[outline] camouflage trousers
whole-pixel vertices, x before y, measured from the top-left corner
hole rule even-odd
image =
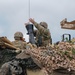
[[[19,64],[18,61],[12,61],[8,62],[2,65],[1,69],[0,70],[0,75],[20,75],[22,72],[22,68],[17,64]]]
[[[0,70],[0,75],[8,75],[9,69],[9,65],[10,64],[6,63],[3,65],[2,66]]]

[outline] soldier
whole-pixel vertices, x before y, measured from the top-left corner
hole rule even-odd
[[[24,37],[23,39],[23,35],[22,32],[16,32],[14,35],[14,37],[15,41],[12,41],[13,45],[17,48],[19,48],[19,50],[24,51],[22,50],[26,49],[26,43]]]
[[[29,20],[37,29],[38,30],[34,30],[34,35],[36,38],[35,43],[36,41],[37,46],[46,46],[50,44],[52,42],[51,37],[50,30],[49,32],[48,26],[46,22],[42,22],[38,23],[33,20],[35,19],[30,18]],[[26,27],[28,24],[29,23],[25,23]]]
[[[23,75],[22,67],[19,65],[20,62],[16,60],[15,61],[16,57],[15,59],[11,60],[12,61],[7,62],[4,64],[2,66],[0,70],[0,75],[15,75],[18,74],[18,75],[21,74]],[[26,49],[26,43],[23,37],[23,34],[21,32],[17,32],[14,34],[14,39],[16,40],[12,42],[16,48],[17,48],[19,49],[15,51],[17,52],[19,52],[17,53],[22,52]],[[11,73],[12,74],[10,74],[10,73]]]
[[[21,50],[25,50],[23,51],[16,56],[15,58],[8,62],[4,63],[1,67],[0,71],[0,75],[27,75],[26,70],[27,63],[26,65],[27,61],[30,65],[30,63],[34,63],[32,59],[31,59],[29,55],[26,54],[25,49],[27,49],[31,48],[31,44],[30,43],[26,43],[23,39],[23,34],[20,32],[16,32],[14,35],[15,42],[14,40],[13,43],[15,46],[16,47],[20,49]],[[33,65],[34,66],[37,64]],[[31,60],[32,60],[32,61],[31,62]],[[30,61],[30,62],[29,63],[29,61]]]

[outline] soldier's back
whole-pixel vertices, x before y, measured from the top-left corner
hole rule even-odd
[[[15,47],[22,49],[26,49],[26,42],[20,40],[16,40],[12,42]]]

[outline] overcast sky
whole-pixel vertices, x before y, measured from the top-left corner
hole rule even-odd
[[[48,27],[50,30],[53,42],[61,41],[62,37],[61,39],[62,34],[67,33],[72,35],[72,37],[75,37],[75,31],[73,30],[71,30],[61,29],[60,22],[62,20],[65,18],[67,18],[68,21],[72,21],[75,20],[75,0],[30,0],[30,16],[32,19],[33,17],[35,21],[39,23],[39,22],[44,21],[48,23]],[[14,36],[13,36],[16,31],[20,31],[25,35],[23,36],[27,39],[25,40],[28,41],[28,36],[26,36],[27,31],[26,30],[24,26],[24,23],[28,22],[29,16],[29,0],[0,0],[0,37],[3,36],[7,36],[8,39],[12,41],[14,40]]]

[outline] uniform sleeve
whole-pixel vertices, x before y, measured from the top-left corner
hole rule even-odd
[[[24,49],[26,49],[26,47],[27,43],[25,41],[23,44]]]
[[[46,29],[36,22],[35,21],[34,26],[42,33],[48,32],[48,30]]]

